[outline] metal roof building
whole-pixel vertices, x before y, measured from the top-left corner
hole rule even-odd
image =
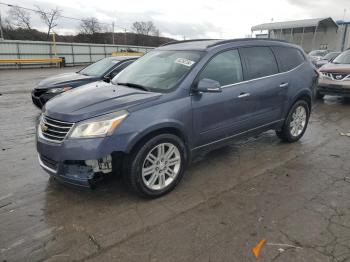
[[[316,18],[314,19],[308,19],[291,21],[281,22],[272,23],[268,23],[257,25],[252,27],[252,31],[263,30],[271,30],[290,29],[297,29],[310,28],[314,28],[319,27],[317,28],[327,27],[338,26],[336,22],[331,18]]]
[[[306,52],[317,49],[343,50],[350,46],[347,40],[349,32],[346,31],[348,25],[338,24],[332,18],[328,17],[326,18],[320,18],[299,20],[291,21],[266,23],[254,26],[251,29],[256,37],[266,37],[284,40],[297,44],[303,47]]]

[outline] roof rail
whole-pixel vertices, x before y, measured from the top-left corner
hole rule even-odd
[[[199,41],[205,41],[216,40],[220,40],[218,39],[191,39],[193,40],[188,40],[174,41],[168,42],[164,44],[160,45],[161,46],[165,46],[175,44],[190,42]]]
[[[266,38],[240,38],[236,39],[232,39],[219,41],[214,43],[207,46],[208,48],[211,47],[228,43],[242,41],[257,41],[261,40],[270,41],[274,41],[278,42],[289,43],[288,41],[276,39]]]

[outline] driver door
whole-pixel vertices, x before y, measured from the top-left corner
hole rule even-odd
[[[235,49],[222,52],[214,56],[207,64],[197,79],[196,84],[200,80],[206,78],[217,81],[221,84],[222,92],[218,93],[193,93],[192,98],[193,121],[194,139],[194,146],[199,147],[220,140],[247,130],[251,127],[251,122],[249,118],[255,106],[254,97],[247,95],[251,93],[251,86],[246,84],[239,83],[243,81],[243,72],[239,51]]]

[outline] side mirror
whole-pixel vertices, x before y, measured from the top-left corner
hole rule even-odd
[[[219,82],[211,79],[210,79],[205,78],[200,80],[194,90],[197,92],[202,93],[218,93],[223,91]]]
[[[103,78],[104,83],[105,82],[110,83],[111,79],[111,76],[109,75],[105,76]]]

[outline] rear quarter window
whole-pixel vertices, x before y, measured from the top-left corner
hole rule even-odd
[[[270,48],[268,47],[246,47],[240,49],[240,52],[244,58],[245,63],[246,67],[246,78],[247,80],[259,78],[279,73],[278,72],[278,68],[275,57]]]
[[[279,67],[281,72],[285,72],[294,69],[305,61],[305,59],[301,51],[295,48],[287,47],[272,47],[273,50],[276,55],[278,62]]]

